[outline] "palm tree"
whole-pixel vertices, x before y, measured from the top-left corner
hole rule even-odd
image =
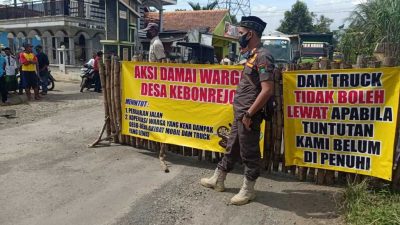
[[[218,1],[215,1],[210,3],[203,7],[200,6],[200,3],[197,2],[197,3],[190,1],[188,3],[192,8],[192,9],[197,11],[198,10],[211,10],[215,9],[218,4]]]
[[[385,56],[395,57],[400,58],[400,0],[369,0],[364,3],[359,4],[348,19],[350,23],[349,28],[345,35],[350,36],[357,36],[355,41],[360,41],[360,43],[354,43],[353,46],[354,46],[353,50],[360,48],[361,50],[371,54],[377,43],[384,43],[388,45],[385,49]]]

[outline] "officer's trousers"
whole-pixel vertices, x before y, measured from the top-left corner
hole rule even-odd
[[[259,177],[261,168],[261,158],[259,142],[260,140],[260,127],[262,120],[261,116],[258,116],[252,119],[253,122],[251,126],[251,130],[247,130],[244,125],[240,119],[235,118],[233,123],[227,145],[226,152],[222,160],[219,162],[218,167],[221,171],[229,172],[233,169],[234,165],[237,161],[241,159],[245,167],[245,177],[251,181],[255,181]]]

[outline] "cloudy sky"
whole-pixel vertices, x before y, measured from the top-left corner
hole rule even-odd
[[[331,29],[337,29],[337,27],[343,24],[345,19],[349,16],[349,14],[355,7],[359,3],[366,0],[303,0],[307,5],[310,11],[314,12],[318,15],[323,14],[327,17],[334,19],[334,23],[331,25]],[[291,7],[297,0],[250,0],[251,10],[251,15],[258,16],[268,23],[266,30],[266,33],[269,33],[275,30],[280,24],[280,20],[283,20],[284,12],[291,9]],[[191,9],[186,0],[177,0],[178,4],[174,6],[167,6],[164,8],[168,11],[172,11],[176,9]],[[198,2],[202,5],[206,5],[210,0],[193,0],[193,2]]]
[[[327,17],[334,19],[331,29],[337,29],[338,26],[342,25],[349,14],[355,7],[355,6],[361,2],[365,2],[367,0],[301,0],[306,3],[310,10],[318,15],[323,14]],[[252,15],[258,16],[268,23],[266,30],[266,33],[270,33],[275,30],[280,24],[280,22],[283,18],[285,11],[290,10],[292,5],[297,1],[295,0],[250,0],[251,10]],[[177,0],[177,5],[171,6],[166,6],[164,10],[173,11],[176,9],[191,9],[187,0]],[[203,6],[214,0],[192,0],[192,2],[199,3]],[[247,0],[233,0],[232,1],[244,2]],[[0,3],[8,1],[9,0],[0,0]],[[240,21],[240,16],[238,18]],[[220,0],[225,1],[227,0]]]

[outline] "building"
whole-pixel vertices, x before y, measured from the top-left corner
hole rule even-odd
[[[106,34],[105,39],[100,40],[104,47],[104,52],[109,55],[118,55],[124,60],[130,60],[133,53],[135,49],[135,45],[137,44],[137,29],[139,25],[139,17],[140,19],[139,9],[142,3],[140,0],[107,0],[105,5],[106,13]]]
[[[43,45],[45,53],[47,53],[51,64],[59,64],[61,60],[67,65],[81,65],[91,57],[93,53],[102,49],[100,40],[105,39],[105,0],[41,0],[0,6],[0,28],[6,32],[7,43],[3,43],[17,52],[24,42],[28,42],[35,46],[39,44]],[[65,52],[65,62],[60,55],[60,51]]]
[[[197,42],[205,45],[209,45],[214,47],[215,54],[218,60],[222,59],[226,55],[235,54],[237,50],[237,38],[231,32],[229,33],[227,28],[231,26],[232,21],[228,10],[199,10],[197,11],[184,11],[164,12],[163,15],[162,24],[163,30],[160,37],[169,37],[173,42],[176,39],[180,39],[192,42]],[[159,23],[160,21],[158,13],[152,12],[148,12],[145,16],[146,23],[153,22]],[[183,32],[185,34],[186,38],[181,38]],[[166,49],[170,48],[169,44],[167,43]]]

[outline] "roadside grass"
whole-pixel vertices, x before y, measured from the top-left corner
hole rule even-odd
[[[358,184],[349,184],[344,192],[343,198],[342,207],[347,224],[356,225],[400,225],[400,193],[393,192],[386,188],[378,190],[368,189],[368,181],[365,180]]]

